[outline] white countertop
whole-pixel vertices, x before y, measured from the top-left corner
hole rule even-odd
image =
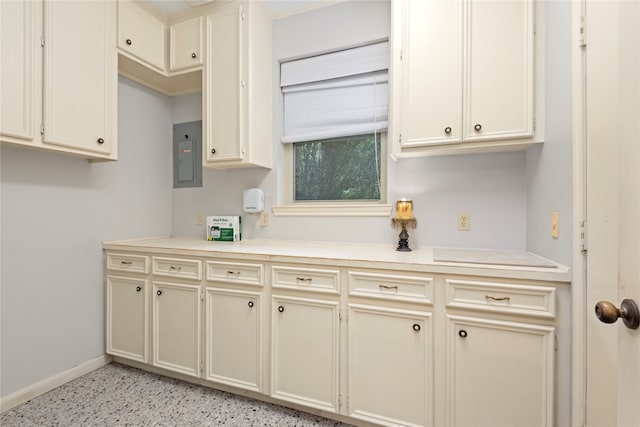
[[[525,251],[419,247],[410,252],[400,252],[395,250],[395,245],[342,243],[336,242],[315,242],[272,240],[246,240],[238,242],[215,242],[197,239],[159,237],[153,238],[103,242],[103,248],[109,250],[148,252],[192,256],[212,256],[235,257],[265,261],[292,262],[335,263],[366,268],[382,268],[448,274],[478,275],[518,279],[547,280],[562,282],[571,282],[571,270],[567,267]]]

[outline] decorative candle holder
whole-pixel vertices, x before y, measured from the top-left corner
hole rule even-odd
[[[414,218],[412,210],[412,201],[404,198],[402,198],[396,202],[396,216],[391,220],[392,226],[396,229],[400,229],[399,239],[397,251],[412,251],[409,247],[408,240],[409,236],[407,228],[415,229],[417,226],[417,220]]]

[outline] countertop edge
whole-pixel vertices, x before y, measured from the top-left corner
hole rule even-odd
[[[102,245],[103,249],[113,251],[146,252],[187,256],[232,258],[268,262],[297,263],[324,265],[337,265],[345,267],[383,269],[432,274],[467,275],[514,279],[538,280],[569,283],[572,279],[570,268],[527,251],[505,251],[519,254],[526,253],[552,264],[554,267],[540,267],[494,264],[480,264],[464,262],[433,261],[433,247],[420,247],[411,252],[398,253],[393,245],[328,242],[311,242],[276,240],[244,240],[240,242],[210,242],[203,239],[162,237],[127,239],[126,240],[104,241]]]

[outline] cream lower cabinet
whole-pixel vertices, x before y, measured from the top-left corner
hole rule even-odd
[[[555,316],[556,287],[526,283],[495,281],[478,278],[446,278],[447,306],[446,363],[447,426],[550,426],[554,424]]]
[[[150,289],[148,275],[150,268],[149,257],[145,255],[114,252],[108,252],[106,259],[106,266],[108,273],[106,279],[106,352],[111,355],[117,356],[145,363],[149,363],[149,337]]]
[[[205,379],[257,392],[262,392],[263,360],[263,293],[264,268],[263,264],[257,263],[237,262],[226,260],[206,260],[205,323]]]
[[[447,357],[448,419],[447,426],[475,426],[480,427],[549,426],[553,425],[553,357],[554,327],[525,323],[493,320],[469,317],[449,316]]]
[[[278,260],[264,254],[209,255],[200,248],[191,254],[180,245],[173,255],[164,244],[157,252],[116,246],[107,252],[107,352],[122,362],[129,360],[178,373],[214,387],[235,389],[238,393],[303,408],[311,412],[360,425],[403,426],[499,427],[564,425],[566,408],[554,405],[571,393],[568,386],[555,378],[569,375],[566,337],[569,333],[567,281],[504,278],[504,268],[493,277],[464,275],[465,269],[457,267],[454,275],[394,262],[381,269],[379,264],[321,258],[315,264],[310,256],[298,259],[293,255]],[[553,277],[552,271],[543,271],[544,277]]]
[[[262,302],[261,293],[227,289],[207,287],[205,297],[206,303],[205,346],[206,360],[205,379],[259,392],[262,392],[261,379],[262,372],[261,341],[261,308]]]
[[[425,426],[432,425],[433,414],[432,401],[432,329],[431,314],[423,311],[391,309],[378,306],[355,304],[349,304],[348,325],[348,416],[388,426]]]
[[[107,275],[107,354],[119,356],[145,363],[148,363],[148,319],[149,291],[148,280],[144,278],[126,277]]]
[[[200,377],[203,371],[202,360],[202,306],[203,294],[201,281],[202,277],[202,266],[201,261],[196,259],[152,256],[153,289],[152,296],[153,300],[152,317],[153,343],[153,365],[191,376]]]
[[[153,365],[162,368],[192,376],[199,377],[201,372],[201,285],[153,281],[153,313],[152,317],[153,341]]]
[[[271,396],[283,400],[330,412],[339,413],[339,302],[314,298],[278,295],[273,295],[271,307],[272,325],[272,360],[271,373],[272,385]]]

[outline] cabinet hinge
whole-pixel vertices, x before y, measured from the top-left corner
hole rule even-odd
[[[579,225],[580,247],[582,251],[587,251],[587,222],[588,221],[584,220],[579,223]]]
[[[346,310],[340,310],[339,313],[339,320],[341,321],[343,320],[348,321],[348,311]]]
[[[245,12],[242,12],[241,14],[241,18],[244,22],[245,19],[245,15],[246,17]]]
[[[558,349],[559,342],[558,338],[558,335],[555,335],[554,338],[554,349],[557,353]]]
[[[44,134],[44,125],[41,125],[40,128],[40,132],[43,136]]]
[[[202,375],[204,371],[204,365],[201,361],[200,366],[200,374]]]
[[[43,37],[41,37],[41,46],[44,47],[45,45],[45,38]]]
[[[401,48],[400,52],[400,56],[399,54],[400,60],[401,62],[403,59],[403,51]]]
[[[534,117],[533,121],[533,125],[532,123],[533,129],[534,133],[536,129],[536,121]]]
[[[341,408],[342,408],[342,404],[343,396],[342,394],[339,394],[338,401],[338,407]]]
[[[400,132],[399,137],[399,144],[402,144],[402,135]]]
[[[586,47],[587,43],[586,30],[586,16],[581,16],[579,20],[579,25],[578,32],[579,30],[578,39],[578,46],[581,47]]]

